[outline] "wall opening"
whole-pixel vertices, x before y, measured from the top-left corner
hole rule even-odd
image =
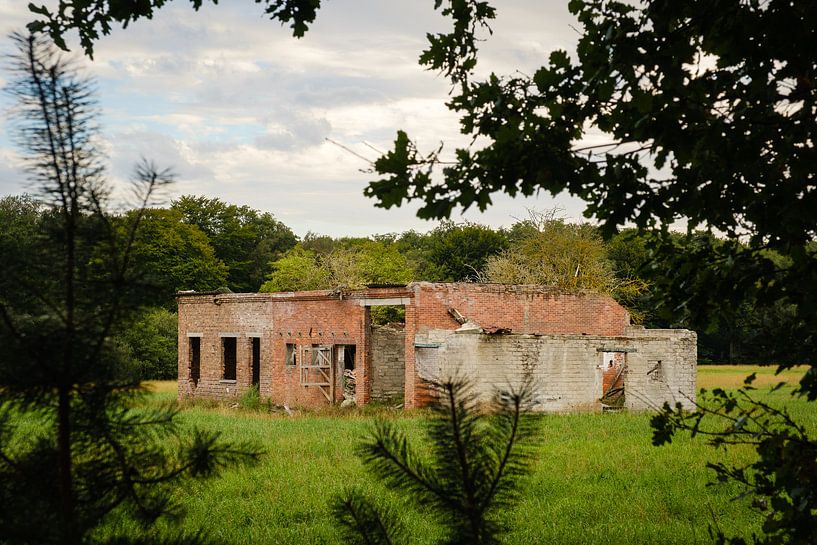
[[[405,305],[370,305],[370,319],[372,325],[405,324]]]
[[[260,385],[260,362],[261,358],[260,349],[261,339],[258,337],[250,337],[251,345],[251,384],[255,386]]]
[[[222,337],[222,346],[223,380],[236,380],[237,348],[236,337]]]
[[[356,402],[356,345],[335,345],[336,363],[336,375],[335,401],[340,401],[343,403],[352,404]]]
[[[392,323],[382,326],[371,325],[371,353],[370,394],[372,399],[393,402],[399,402],[405,396],[405,375],[406,371],[405,344],[405,325],[401,323]]]
[[[334,385],[333,376],[334,370],[332,364],[332,346],[314,344],[302,347],[302,356],[300,362],[300,385],[304,387],[317,387],[320,391],[330,403],[333,401],[334,393]]]
[[[296,367],[298,359],[297,354],[297,348],[296,344],[292,343],[286,343],[285,365],[288,367]]]
[[[197,387],[200,378],[201,358],[201,337],[189,337],[188,340],[189,372],[189,376],[194,388]]]
[[[623,408],[625,403],[626,352],[603,352],[601,365],[603,377],[601,399],[602,409],[606,410]]]
[[[647,371],[647,375],[652,383],[653,382],[665,383],[663,368],[661,360],[648,360],[647,365],[648,363],[649,370]]]

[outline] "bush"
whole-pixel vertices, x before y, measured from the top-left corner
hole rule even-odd
[[[239,406],[243,409],[256,411],[261,408],[262,404],[258,385],[252,385],[239,399]]]
[[[149,308],[144,311],[130,324],[126,328],[123,334],[123,338],[138,369],[139,375],[142,380],[165,380],[177,378],[178,368],[178,319],[176,314],[162,308]]]

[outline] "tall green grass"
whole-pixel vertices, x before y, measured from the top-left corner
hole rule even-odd
[[[716,452],[699,441],[680,436],[669,446],[654,448],[650,442],[649,414],[619,413],[611,414],[540,415],[540,441],[531,476],[519,485],[522,499],[517,508],[507,514],[507,543],[535,544],[606,543],[709,543],[707,528],[713,523],[728,533],[747,536],[760,528],[761,518],[749,509],[749,499],[735,499],[743,490],[732,484],[711,486],[712,472],[704,466],[717,458],[739,463],[751,460],[754,452],[745,448]],[[186,425],[221,431],[227,439],[255,441],[268,451],[259,465],[225,472],[217,479],[196,483],[176,495],[188,513],[181,526],[192,532],[203,531],[227,544],[341,544],[327,506],[330,498],[354,484],[397,505],[416,544],[432,543],[436,534],[427,514],[402,504],[402,499],[382,487],[366,473],[353,451],[371,427],[375,416],[364,411],[338,412],[328,415],[301,413],[293,417],[264,412],[195,406],[185,409],[180,417]],[[770,393],[761,389],[760,394],[774,403],[785,404],[798,419],[817,427],[817,404],[791,398],[786,390]],[[421,439],[424,412],[381,411],[377,415],[392,419],[416,439]],[[102,535],[132,529],[114,519]],[[151,530],[160,534],[173,528],[163,521]],[[157,397],[167,399],[160,389]]]

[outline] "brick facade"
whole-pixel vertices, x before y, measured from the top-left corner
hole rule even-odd
[[[261,395],[279,405],[316,406],[343,400],[344,368],[355,368],[355,401],[360,404],[389,396],[402,383],[407,408],[425,404],[423,384],[431,367],[443,373],[465,364],[453,354],[460,352],[474,358],[473,365],[503,367],[506,374],[518,365],[515,347],[532,354],[545,354],[539,345],[573,347],[571,339],[584,340],[582,347],[549,355],[563,360],[563,374],[586,384],[587,400],[592,400],[596,387],[589,384],[602,380],[602,369],[590,370],[597,358],[592,347],[607,340],[653,350],[650,361],[661,362],[661,380],[689,381],[689,369],[676,368],[675,361],[692,362],[692,396],[694,392],[695,333],[653,332],[629,327],[629,314],[610,297],[593,294],[567,294],[549,288],[484,284],[449,284],[417,282],[404,287],[373,288],[349,292],[323,291],[259,294],[179,293],[179,396],[227,399],[243,394],[253,383],[253,341],[260,347],[256,378]],[[406,306],[405,331],[373,333],[369,320],[369,308],[383,304]],[[448,310],[453,309],[475,329],[504,328],[513,334],[493,335],[452,334],[462,326]],[[499,353],[469,348],[456,339],[489,337]],[[489,372],[476,374],[486,386],[500,380],[498,367]],[[432,357],[428,346],[436,343],[445,348]],[[235,348],[235,379],[231,378],[233,341]],[[198,380],[192,367],[198,346]],[[446,364],[432,362],[444,353]],[[627,384],[640,384],[640,375]],[[543,361],[539,363],[550,369],[554,364]],[[403,353],[398,349],[402,339]]]

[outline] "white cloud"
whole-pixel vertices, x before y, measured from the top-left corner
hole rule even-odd
[[[426,151],[445,141],[447,151],[466,142],[459,130],[456,116],[445,107],[449,89],[448,81],[416,64],[427,33],[448,31],[448,24],[427,2],[384,0],[325,2],[311,31],[301,40],[292,39],[290,30],[264,18],[261,8],[248,0],[205,5],[197,15],[186,1],[167,4],[151,21],[139,21],[98,41],[94,63],[87,63],[89,72],[99,79],[104,128],[112,178],[119,183],[128,178],[141,155],[178,172],[175,194],[199,193],[269,211],[303,235],[308,230],[336,235],[423,229],[433,226],[414,217],[417,205],[390,210],[377,209],[361,194],[372,175],[359,172],[368,164],[324,139],[330,138],[371,159],[378,154],[363,143],[389,150],[397,129],[406,129]],[[493,23],[494,35],[481,45],[480,72],[533,71],[554,47],[571,48],[577,37],[562,1],[507,0],[497,4],[499,18]],[[551,207],[555,201],[546,197],[524,200],[499,196],[485,215],[469,211],[467,218],[497,225],[511,223],[511,216],[524,216],[524,206]],[[9,140],[0,136],[0,192],[20,193],[21,177],[8,168]],[[22,27],[32,17],[18,0],[0,0],[0,22],[9,29]],[[569,216],[578,217],[582,205],[578,200],[559,198]]]

